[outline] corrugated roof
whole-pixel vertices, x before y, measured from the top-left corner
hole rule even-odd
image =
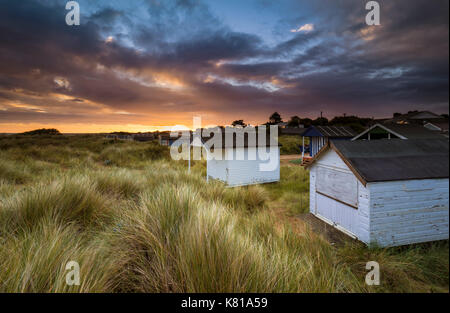
[[[344,126],[316,126],[316,127],[324,136],[331,137],[352,137],[356,135],[356,132],[351,129],[350,127]]]
[[[449,143],[447,139],[412,139],[408,140],[394,139],[382,139],[371,141],[333,141],[331,145],[350,167],[366,182],[418,179],[449,178]]]
[[[320,136],[334,138],[350,138],[355,137],[357,133],[350,128],[351,127],[343,126],[310,126],[305,132],[302,136]]]

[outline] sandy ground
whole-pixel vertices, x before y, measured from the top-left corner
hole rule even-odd
[[[299,159],[301,158],[301,154],[295,154],[293,155],[280,155],[280,163],[283,164],[290,164],[289,161]]]
[[[280,155],[280,159],[283,160],[290,160],[299,159],[301,158],[301,154],[295,154],[291,155]]]

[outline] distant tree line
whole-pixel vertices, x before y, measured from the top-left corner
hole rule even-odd
[[[357,132],[361,132],[369,126],[373,119],[371,118],[362,118],[354,115],[348,116],[345,115],[341,116],[337,116],[329,120],[322,116],[315,119],[306,118],[302,118],[296,115],[291,117],[287,122],[287,127],[293,127],[293,128],[302,126],[306,128],[312,126],[346,126],[350,127]],[[275,112],[269,116],[269,120],[264,125],[275,125],[283,123],[283,119],[278,112]],[[242,120],[236,120],[232,122],[232,126],[240,126],[245,127],[247,124]]]

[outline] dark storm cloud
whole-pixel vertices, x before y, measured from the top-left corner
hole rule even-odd
[[[103,9],[96,12],[90,16],[91,20],[93,20],[99,23],[106,23],[108,24],[113,22],[119,17],[123,16],[123,13],[120,11],[109,7]]]
[[[261,62],[263,63],[251,64],[226,64],[222,66],[221,73],[225,74],[225,75],[239,79],[243,79],[248,78],[264,80],[265,79],[269,79],[273,76],[281,73],[289,67],[290,63],[286,62]]]
[[[65,10],[61,2],[0,1],[0,122],[15,122],[49,120],[94,122],[100,111],[103,117],[112,121],[151,121],[157,117],[170,118],[171,114],[212,113],[232,119],[237,114],[242,118],[260,118],[276,110],[286,115],[309,115],[314,118],[321,109],[329,115],[344,113],[386,117],[394,111],[417,109],[444,111],[448,108],[448,1],[381,1],[381,26],[368,27],[365,23],[365,1],[318,1],[311,5],[314,13],[314,31],[293,33],[289,38],[270,47],[259,35],[233,30],[211,12],[207,5],[198,1],[148,1],[143,11],[149,19],[139,19],[122,8],[108,6],[84,14],[80,27],[69,27],[64,24]],[[116,115],[125,110],[129,115]]]

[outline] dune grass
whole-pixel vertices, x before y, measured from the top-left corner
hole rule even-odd
[[[448,292],[448,242],[391,249],[370,249],[358,244],[335,248],[305,225],[300,232],[288,222],[274,214],[274,207],[289,206],[289,215],[305,212],[308,205],[308,175],[301,167],[292,165],[281,166],[281,183],[228,189],[221,182],[205,182],[205,164],[201,161],[194,162],[189,174],[185,162],[168,160],[168,149],[155,144],[105,140],[99,136],[59,136],[53,139],[49,136],[28,138],[24,136],[0,138],[0,265],[0,292],[390,292],[410,292],[421,291]],[[382,286],[374,287],[364,285],[365,263],[369,260],[379,260],[382,270]],[[66,264],[70,261],[78,261],[81,271],[79,286],[66,284]]]
[[[283,135],[280,135],[282,136],[279,136],[279,141],[281,144],[280,154],[285,155],[300,154],[301,152],[300,147],[303,143],[302,138],[301,136]],[[309,138],[305,136],[304,143],[305,145],[309,144]]]
[[[288,213],[294,215],[301,213],[305,213],[309,211],[309,176],[308,172],[304,170],[304,168],[298,165],[292,165],[288,164],[280,167],[280,182],[276,184],[272,184],[264,185],[264,188],[269,191],[271,203],[271,207],[277,207],[286,208]]]

